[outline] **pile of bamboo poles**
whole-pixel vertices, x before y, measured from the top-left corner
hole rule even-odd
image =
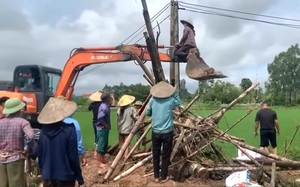
[[[218,123],[226,112],[244,97],[259,85],[259,83],[255,83],[228,105],[220,109],[205,117],[201,117],[188,110],[199,97],[197,96],[188,104],[186,108],[182,107],[178,110],[174,112],[174,131],[173,150],[171,156],[171,164],[170,169],[175,168],[181,170],[180,174],[186,172],[190,175],[201,177],[207,177],[209,173],[220,172],[229,172],[243,170],[247,169],[251,171],[258,170],[262,170],[262,176],[264,176],[266,181],[270,182],[271,179],[270,174],[267,173],[268,167],[262,167],[266,163],[269,165],[274,162],[277,164],[277,169],[300,168],[300,162],[290,160],[286,158],[263,152],[261,149],[245,144],[242,138],[231,136],[226,134],[260,105],[256,105],[253,107],[235,123],[229,127],[226,131],[221,131],[218,127]],[[113,162],[109,168],[104,178],[103,182],[107,182],[110,180],[116,181],[128,175],[140,167],[152,161],[152,154],[150,144],[145,151],[136,153],[137,149],[146,135],[151,129],[151,119],[145,120],[145,108],[151,96],[149,96],[140,112],[140,117],[136,123],[134,128],[125,143],[120,149]],[[230,143],[241,150],[248,149],[271,159],[267,161],[258,161],[246,152],[243,153],[251,160],[244,162],[237,160],[227,159],[222,151],[216,144],[216,141],[224,141]],[[127,155],[123,155],[137,131],[144,127],[144,133],[131,149]],[[143,176],[149,176],[153,174],[151,170]],[[151,143],[151,139],[145,142]],[[208,165],[207,160],[211,160]],[[124,171],[125,165],[127,169]]]

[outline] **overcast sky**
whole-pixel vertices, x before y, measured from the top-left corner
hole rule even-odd
[[[66,0],[62,1],[48,0],[13,0],[9,1],[3,1],[0,7],[0,55],[1,63],[0,80],[11,80],[14,66],[28,64],[39,64],[62,69],[67,60],[72,49],[78,47],[111,46],[116,46],[144,24],[141,1],[137,0]],[[276,55],[299,41],[300,35],[299,30],[285,27],[256,22],[196,13],[180,10],[179,19],[192,18],[195,27],[197,44],[205,61],[217,70],[221,71],[230,77],[224,80],[238,85],[243,77],[249,78],[253,81],[257,80],[262,84],[268,79],[267,64],[272,62]],[[143,73],[141,69],[131,61],[123,64],[107,64],[87,74],[80,76],[75,89],[75,94],[88,93],[100,89],[106,84],[113,85],[121,82],[125,84],[148,83],[142,78]],[[228,0],[224,1],[216,0],[182,0],[185,2],[222,8],[289,18],[299,18],[300,0],[265,0],[261,1],[243,0]],[[150,17],[155,14],[167,4],[170,0],[147,0]],[[169,45],[169,18],[161,26],[160,44]],[[197,81],[188,79],[185,74],[185,64],[181,64],[181,77],[186,79],[189,91],[194,92],[197,86]],[[247,16],[248,18],[298,24],[298,22],[271,19],[254,16]],[[161,21],[171,12],[168,8],[157,20]],[[169,75],[169,63],[163,65],[167,79]],[[138,37],[130,42],[134,43],[142,36],[142,32]],[[95,67],[91,66],[85,69],[83,73]],[[146,41],[142,39],[138,42],[143,45]],[[180,38],[183,28],[180,24]],[[148,67],[152,66],[148,62]]]

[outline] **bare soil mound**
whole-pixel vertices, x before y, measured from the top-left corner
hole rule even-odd
[[[93,155],[93,152],[86,152],[87,165],[81,168],[82,170],[85,181],[86,186],[94,187],[109,186],[119,187],[138,186],[142,187],[159,186],[186,186],[190,187],[194,186],[201,187],[216,187],[226,185],[224,180],[217,181],[209,180],[203,181],[199,179],[191,178],[184,182],[177,182],[171,179],[167,182],[162,184],[153,182],[153,176],[143,177],[149,172],[146,172],[148,167],[146,167],[152,164],[150,163],[147,165],[141,167],[129,175],[117,181],[112,180],[105,184],[101,183],[104,176],[108,168],[103,169],[99,168],[96,160]],[[106,159],[108,162],[108,167],[110,166],[115,156],[106,155]]]

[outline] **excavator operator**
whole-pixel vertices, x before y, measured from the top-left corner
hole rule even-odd
[[[41,90],[41,80],[39,76],[38,76],[34,77],[34,79],[32,85],[34,90]]]
[[[41,79],[39,71],[36,69],[31,69],[32,77],[33,80],[32,85],[32,89],[38,91],[42,89],[41,84]]]

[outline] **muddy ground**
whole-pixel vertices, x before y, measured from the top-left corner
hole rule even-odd
[[[117,181],[111,181],[106,184],[102,184],[101,182],[108,168],[102,169],[98,167],[96,159],[93,156],[93,152],[87,152],[86,157],[87,161],[87,165],[82,168],[83,174],[85,181],[86,186],[94,187],[109,186],[119,187],[136,186],[144,187],[157,186],[185,186],[190,187],[194,186],[201,187],[212,187],[225,186],[225,180],[214,181],[212,180],[207,180],[205,181],[193,178],[190,178],[184,182],[177,182],[174,180],[172,180],[172,174],[171,176],[171,180],[162,184],[153,182],[153,176],[144,177],[144,175],[150,173],[146,171],[151,167],[151,163],[146,164],[146,165],[139,168],[129,175]],[[108,162],[108,166],[110,166],[115,156],[106,155],[106,159]],[[170,171],[171,174],[177,171]],[[117,175],[113,174],[112,178]]]
[[[139,168],[132,173],[125,177],[117,181],[110,180],[107,184],[102,184],[103,178],[108,168],[101,169],[99,168],[96,160],[93,155],[93,152],[89,151],[86,153],[87,165],[82,167],[83,176],[85,180],[86,187],[102,187],[107,186],[116,187],[139,186],[139,187],[170,186],[205,187],[225,187],[225,179],[230,173],[219,175],[209,176],[210,178],[214,177],[214,180],[210,179],[199,179],[191,177],[183,182],[176,181],[176,176],[180,172],[173,168],[169,168],[169,172],[171,179],[167,182],[162,184],[153,182],[153,176],[149,176],[145,177],[144,175],[150,173],[149,169],[153,168],[152,167],[152,163],[147,163],[146,165]],[[277,176],[282,182],[282,187],[300,187],[300,170],[293,170],[289,171],[276,171]],[[35,178],[30,178],[28,182],[28,187],[33,187],[42,186],[40,177]],[[110,166],[115,156],[107,155],[106,158],[108,162],[108,167]],[[116,174],[113,174],[111,178],[112,180]],[[128,165],[126,169],[132,165]],[[298,182],[294,181],[298,180]]]
[[[101,183],[104,176],[108,168],[100,169],[97,164],[97,162],[93,155],[93,152],[88,151],[86,155],[87,165],[82,168],[83,174],[85,181],[87,187],[98,187],[110,186],[117,187],[138,186],[142,187],[159,186],[171,186],[204,187],[225,187],[225,177],[218,179],[220,180],[205,179],[207,180],[202,179],[198,179],[191,177],[183,182],[177,182],[174,177],[176,175],[176,171],[170,169],[171,180],[162,184],[153,182],[153,176],[149,176],[145,177],[144,175],[149,173],[148,169],[152,167],[151,163],[146,163],[146,165],[139,168],[129,175],[117,181],[110,180],[110,182],[103,184]],[[293,187],[300,186],[300,183],[293,182],[300,177],[300,171],[296,171],[291,171],[277,172],[278,175],[283,179],[290,181],[289,185],[283,185],[285,186],[289,186]],[[108,162],[108,167],[110,166],[115,156],[107,155],[106,159]],[[112,178],[117,174],[113,174]]]

